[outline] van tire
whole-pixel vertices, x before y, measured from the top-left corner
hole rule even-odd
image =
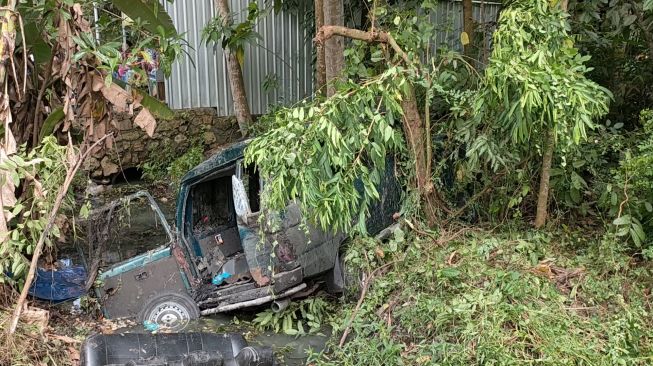
[[[333,268],[327,273],[326,278],[327,292],[342,297],[347,301],[354,300],[358,298],[362,292],[363,284],[363,275],[362,271],[346,263],[344,259],[344,251],[341,251],[336,258],[336,262]]]
[[[177,332],[185,329],[190,320],[199,318],[200,313],[197,305],[189,295],[185,293],[171,292],[164,292],[150,299],[143,307],[138,318],[141,323],[149,322],[158,324],[159,329],[165,327],[165,329]]]

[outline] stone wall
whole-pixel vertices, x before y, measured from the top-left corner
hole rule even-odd
[[[124,170],[137,167],[151,158],[155,154],[173,149],[175,154],[181,155],[194,144],[202,144],[207,155],[220,146],[236,140],[241,136],[235,118],[231,117],[218,117],[215,108],[195,108],[175,111],[175,117],[167,120],[159,119],[153,137],[148,137],[144,131],[133,123],[133,117],[125,113],[115,114],[112,124],[112,131],[116,133],[112,146],[98,149],[86,160],[85,169],[93,180],[107,180],[120,172],[120,167]]]

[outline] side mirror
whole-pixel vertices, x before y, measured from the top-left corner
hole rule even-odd
[[[232,175],[232,187],[234,207],[236,212],[237,219],[243,224],[247,225],[247,216],[251,214],[251,210],[248,199],[242,180],[235,176],[237,175]]]

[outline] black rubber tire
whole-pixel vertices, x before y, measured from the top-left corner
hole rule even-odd
[[[175,292],[164,292],[150,299],[143,307],[139,315],[139,320],[142,324],[146,321],[158,324],[160,328],[176,332],[180,331],[186,328],[190,320],[199,318],[200,314],[199,307],[188,294]]]
[[[343,269],[344,281],[345,286],[343,296],[346,301],[356,301],[360,296],[363,290],[363,272],[358,268],[352,268],[352,266],[344,262],[344,255],[340,257],[342,271]]]
[[[335,270],[335,268],[333,268],[328,272],[326,281],[327,285],[327,291],[333,295],[339,296],[343,297],[346,301],[355,300],[361,295],[363,285],[362,274],[361,270],[352,268],[350,265],[346,264],[344,258],[346,249],[342,248],[336,260],[339,267],[342,272],[338,275]],[[339,276],[343,282],[343,287],[339,288],[335,284],[335,278]]]

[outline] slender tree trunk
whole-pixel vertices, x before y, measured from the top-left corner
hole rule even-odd
[[[540,183],[537,204],[537,208],[535,222],[534,224],[535,228],[541,228],[546,222],[548,215],[548,200],[550,188],[550,176],[553,157],[555,149],[555,131],[551,128],[547,133],[545,140],[540,178]]]
[[[246,137],[249,127],[252,122],[252,118],[248,103],[242,72],[241,66],[234,51],[228,48],[224,49],[227,66],[227,69],[234,106],[235,115],[242,135]],[[231,24],[230,10],[228,0],[215,0],[215,5],[219,15],[225,24]]]
[[[336,90],[334,83],[342,76],[342,72],[344,68],[344,37],[336,35],[325,40],[325,53],[327,92],[327,96],[332,96]],[[344,9],[342,0],[324,0],[324,24],[331,26],[344,26]]]
[[[316,60],[316,86],[315,90],[317,95],[322,95],[325,93],[326,79],[326,71],[325,52],[324,45],[318,43],[316,53],[317,51]],[[324,15],[324,0],[315,0],[314,6],[315,8],[315,19],[316,35],[324,24],[325,20]]]
[[[70,135],[68,135],[69,143],[69,149],[68,153],[71,154],[68,161],[69,166],[66,166],[66,176],[62,185],[59,189],[53,206],[48,218],[46,225],[40,235],[36,245],[32,254],[30,265],[26,279],[15,306],[13,314],[10,319],[9,326],[6,330],[7,334],[13,335],[17,328],[23,308],[36,273],[38,262],[47,238],[54,225],[59,210],[77,172],[85,160],[91,152],[108,138],[113,136],[113,132],[102,137],[92,145],[83,151],[81,151],[76,155],[71,151],[72,147],[70,144]]]
[[[551,127],[547,132],[544,141],[542,163],[540,178],[540,183],[537,202],[536,216],[534,226],[539,229],[545,225],[548,215],[548,209],[550,186],[550,177],[553,158],[555,150],[556,137],[555,128]],[[563,0],[560,4],[563,10],[567,12],[568,6],[568,0]]]
[[[409,87],[403,96],[402,109],[404,114],[403,119],[403,128],[415,162],[416,174],[416,184],[421,198],[422,208],[426,217],[429,226],[433,226],[437,221],[437,211],[441,206],[434,186],[432,182],[431,171],[430,169],[431,165],[428,159],[428,132],[424,123],[419,113],[418,107],[413,88]]]
[[[464,47],[464,54],[469,57],[471,57],[473,40],[474,28],[473,9],[473,5],[472,0],[462,0],[463,12],[463,30],[467,35],[468,39],[468,43],[463,45]]]

